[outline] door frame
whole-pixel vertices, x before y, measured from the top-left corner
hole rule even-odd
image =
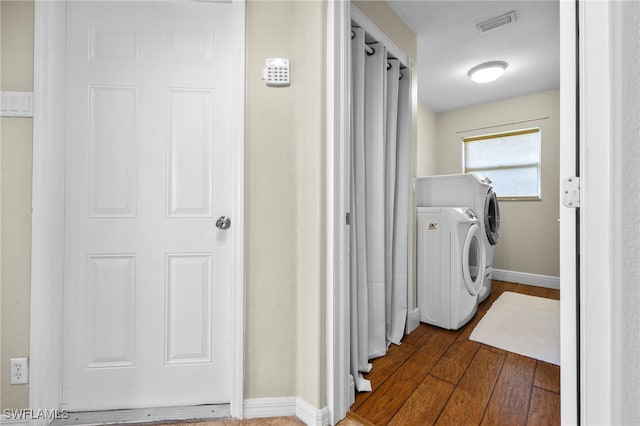
[[[30,351],[30,374],[29,407],[33,409],[57,409],[61,407],[62,391],[62,354],[64,247],[64,162],[66,50],[66,1],[36,1],[34,13],[34,81],[32,228]],[[233,167],[232,185],[234,196],[231,216],[237,218],[234,225],[231,318],[231,342],[232,376],[230,402],[231,417],[243,418],[244,348],[244,153],[245,45],[245,0],[232,0],[234,56],[232,65],[238,72],[234,73],[233,90],[238,96],[233,96],[231,128]],[[48,424],[46,419],[33,420],[34,424]]]
[[[349,174],[351,121],[350,117],[351,89],[350,77],[351,71],[350,57],[351,31],[350,12],[351,2],[347,0],[327,0],[326,94],[327,114],[326,173],[327,179],[326,212],[326,397],[330,424],[336,424],[345,417],[353,401],[354,383],[350,378],[349,336],[350,332],[349,307],[350,294],[349,279],[349,229],[346,223],[346,216],[350,208],[349,191],[350,179]]]
[[[618,123],[615,115],[621,97],[615,72],[623,65],[616,62],[621,53],[620,32],[616,26],[615,1],[597,1],[575,0],[579,28],[578,51],[578,86],[577,131],[580,184],[579,232],[578,291],[576,295],[578,327],[578,381],[580,390],[577,410],[579,414],[576,424],[621,424],[622,407],[618,401],[624,400],[625,391],[619,384],[624,373],[616,357],[626,337],[613,318],[620,294],[614,279],[619,279],[619,272],[616,268],[616,238],[620,229],[617,200],[621,199],[623,186],[615,173],[623,164],[615,164],[619,157]]]
[[[559,218],[560,224],[560,337],[569,335],[574,338],[561,338],[561,400],[561,424],[578,424],[578,395],[580,386],[578,379],[579,372],[577,336],[577,324],[578,306],[576,298],[578,273],[577,268],[577,214],[576,209],[563,207],[560,202]],[[576,113],[577,104],[576,77],[577,64],[576,51],[578,41],[576,37],[577,16],[576,11],[577,0],[560,2],[560,106],[560,178],[577,175],[577,134],[576,127],[578,120]],[[573,25],[563,25],[563,23],[573,23]]]
[[[327,403],[332,424],[344,418],[352,402],[353,385],[349,383],[349,310],[348,237],[344,220],[349,207],[345,198],[348,192],[345,160],[348,156],[350,128],[350,94],[348,56],[350,16],[350,1],[328,0],[327,19],[327,280],[327,362],[326,375]],[[586,422],[596,418],[610,418],[610,382],[603,377],[609,370],[597,362],[611,362],[607,355],[608,347],[597,344],[602,337],[609,337],[610,318],[602,310],[602,299],[597,298],[607,292],[592,278],[595,296],[585,301],[576,299],[576,280],[595,269],[600,269],[597,275],[601,280],[608,272],[608,259],[603,266],[602,259],[608,258],[607,247],[595,248],[603,237],[602,232],[586,240],[585,226],[580,227],[580,252],[588,248],[594,259],[603,256],[577,270],[575,214],[573,209],[561,208],[561,319],[561,337],[561,356],[562,368],[561,420],[563,424],[577,424],[581,412],[581,421]],[[609,34],[608,14],[600,15],[596,12],[589,15],[590,24],[585,26],[585,9],[595,3],[577,0],[560,1],[561,86],[561,177],[575,175],[576,141],[576,122],[585,127],[585,122],[606,132],[609,125],[598,120],[609,108],[608,102],[599,104],[601,109],[592,108],[589,116],[576,116],[576,84],[579,77],[584,86],[597,88],[599,83],[597,72],[579,76],[575,73],[578,59],[582,68],[594,65],[603,53],[609,54],[608,37],[602,37],[602,32]],[[582,207],[583,215],[595,218],[609,217],[598,197],[601,185],[583,189],[583,198],[590,196],[597,202]],[[594,174],[593,180],[606,176],[609,167],[598,163],[599,155],[585,155],[584,130],[579,144],[581,157],[590,157],[591,168],[581,168],[583,179],[587,178],[587,171]],[[588,329],[582,328],[581,341],[581,356],[578,355],[577,330],[578,318],[591,318],[589,325],[596,328]],[[584,51],[585,42],[589,44],[589,63],[585,62]],[[575,55],[577,42],[583,48],[579,59]],[[586,361],[585,348],[597,355]],[[576,25],[581,25],[580,40],[576,40]],[[600,61],[599,70],[608,66],[608,61]],[[581,106],[588,103],[583,94],[579,100]],[[589,102],[605,94],[599,92]],[[597,380],[584,380],[593,374]],[[610,150],[608,144],[599,150]],[[599,36],[604,41],[593,43]],[[591,407],[590,412],[585,412],[587,406]]]

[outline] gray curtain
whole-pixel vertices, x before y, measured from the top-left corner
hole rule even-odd
[[[356,388],[360,391],[371,390],[370,383],[362,377],[371,369],[370,359],[385,355],[390,343],[399,344],[402,337],[407,313],[408,265],[407,253],[408,247],[410,172],[410,127],[410,101],[406,76],[401,79],[400,61],[387,58],[387,50],[382,43],[368,44],[374,52],[365,53],[365,31],[360,28],[353,28],[352,51],[352,112],[351,169],[351,227],[350,231],[351,273],[351,372],[355,379]]]

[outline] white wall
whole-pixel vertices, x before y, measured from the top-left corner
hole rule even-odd
[[[559,273],[559,120],[559,90],[554,90],[436,114],[436,143],[434,155],[437,161],[433,170],[435,174],[462,173],[462,137],[540,126],[542,130],[542,201],[500,201],[501,220],[500,227],[500,237],[496,250],[494,267],[498,269],[557,277]],[[535,119],[548,116],[548,119],[536,120],[521,124],[500,125],[525,120]],[[489,129],[466,131],[472,129],[484,128],[488,126],[495,126]],[[419,159],[423,163],[427,160]]]
[[[417,154],[416,158],[417,168],[417,176],[427,176],[436,174],[437,165],[437,152],[436,123],[437,115],[421,102],[418,103],[417,126]]]

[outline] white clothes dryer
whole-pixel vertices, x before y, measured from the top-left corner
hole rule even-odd
[[[469,206],[477,216],[481,227],[487,255],[487,262],[483,279],[483,288],[479,296],[480,303],[487,298],[491,291],[491,278],[495,249],[499,236],[500,212],[496,194],[489,179],[478,174],[468,173],[464,174],[425,176],[417,177],[417,207],[438,207]]]
[[[458,207],[435,208],[429,207],[417,207],[418,228],[417,293],[417,303],[420,314],[420,321],[448,329],[456,330],[468,322],[477,312],[479,294],[482,288],[486,259],[486,252],[478,219],[471,209]]]

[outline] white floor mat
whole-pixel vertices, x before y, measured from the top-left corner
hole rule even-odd
[[[476,341],[522,355],[558,365],[560,365],[560,301],[510,292],[504,292],[494,303],[475,328],[470,336],[470,340]]]

